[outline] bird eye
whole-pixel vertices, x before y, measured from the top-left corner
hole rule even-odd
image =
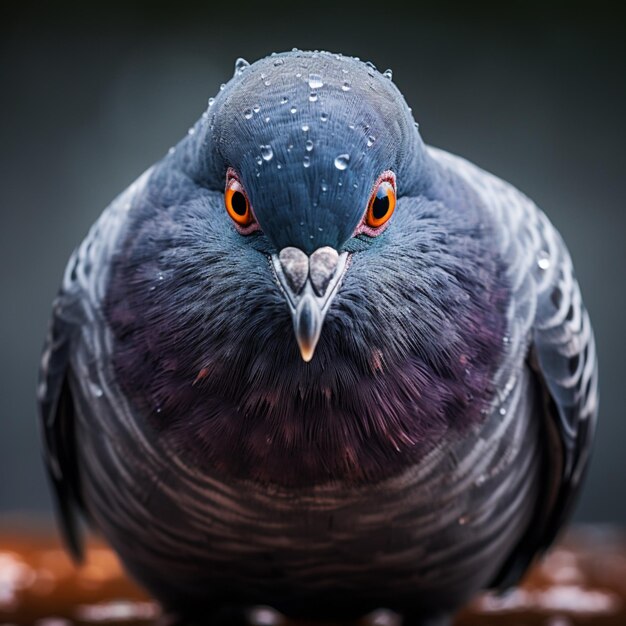
[[[228,214],[239,228],[240,232],[246,234],[250,231],[250,227],[256,222],[253,216],[248,198],[238,177],[229,171],[227,178],[225,193],[225,204]]]
[[[384,178],[379,182],[370,199],[365,219],[365,223],[369,228],[377,229],[383,226],[391,217],[394,211],[396,203],[396,194],[395,190],[394,179],[390,178]]]

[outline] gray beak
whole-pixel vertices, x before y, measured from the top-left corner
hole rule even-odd
[[[333,248],[326,246],[316,250],[309,256],[297,247],[285,247],[278,255],[272,254],[271,259],[278,282],[285,296],[292,316],[295,333],[303,360],[307,362],[312,359],[321,331],[325,315],[338,289],[346,269],[349,256],[347,252],[340,254]]]

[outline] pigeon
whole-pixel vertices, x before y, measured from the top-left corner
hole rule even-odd
[[[412,113],[390,74],[354,57],[295,50],[248,63],[243,58],[186,136],[109,205],[69,260],[56,301],[41,363],[38,397],[44,457],[64,538],[74,558],[82,559],[84,523],[102,535],[119,556],[127,572],[160,602],[165,613],[209,624],[225,615],[243,624],[252,608],[263,604],[292,619],[352,620],[382,608],[398,613],[405,625],[444,624],[481,590],[508,590],[550,545],[571,514],[589,460],[598,408],[597,363],[593,333],[566,246],[544,213],[519,190],[465,160],[424,143]]]

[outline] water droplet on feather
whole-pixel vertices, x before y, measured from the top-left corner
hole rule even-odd
[[[348,166],[350,158],[349,154],[340,154],[335,158],[334,163],[335,167],[339,170],[345,170]]]
[[[235,62],[235,75],[239,75],[240,74],[250,65],[248,61],[241,57],[239,57]]]
[[[313,89],[317,89],[322,88],[324,84],[322,79],[320,75],[319,74],[315,74],[311,73],[313,74],[309,74],[309,78],[308,83],[310,88]]]

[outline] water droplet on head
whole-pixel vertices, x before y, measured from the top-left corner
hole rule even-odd
[[[506,408],[503,406],[499,408],[499,414],[502,416],[506,415]]]
[[[320,119],[322,122],[326,122],[328,119],[328,115],[327,113],[323,113],[320,115]]]
[[[288,98],[285,96],[284,95],[281,99],[281,104],[286,104],[288,102]]]
[[[241,57],[239,57],[235,62],[235,75],[241,74],[246,68],[250,65],[248,61]]]
[[[367,146],[370,147],[373,145],[376,140],[376,139],[374,136],[370,135],[367,139]]]
[[[335,159],[334,162],[335,167],[339,170],[345,170],[348,166],[350,158],[349,154],[339,154]]]
[[[257,158],[256,156],[256,161],[258,165],[262,165],[263,160],[262,159],[259,155]]]
[[[297,113],[297,109],[294,105],[290,110],[291,114],[293,114]]]
[[[308,132],[310,127],[306,124],[303,124],[301,127],[302,131],[304,132]]]
[[[271,120],[270,116],[266,116],[264,119],[264,120],[266,123],[270,122],[270,118]]]
[[[262,145],[260,146],[261,150],[261,157],[266,161],[270,161],[273,157],[273,151],[270,145]]]
[[[279,66],[284,64],[284,60],[282,59],[276,59],[274,62],[274,66]]]
[[[208,105],[209,107],[213,106],[215,99],[214,97],[210,97],[208,100]]]
[[[315,74],[311,73],[313,74],[309,74],[308,84],[311,89],[318,89],[322,87],[324,83],[323,82],[321,77],[319,74]]]
[[[315,102],[318,100],[318,96],[316,92],[312,92],[309,96],[309,101],[314,102]]]
[[[277,163],[277,168],[278,170],[282,169],[282,165],[279,163]]]
[[[223,83],[222,83],[219,88],[221,92],[222,91],[224,90],[226,85]]]
[[[303,159],[303,166],[304,168],[308,168],[310,165],[310,157],[307,155],[305,155]]]
[[[169,154],[173,154],[175,152],[176,148],[173,146],[169,148],[168,153]]]
[[[188,130],[188,135],[193,135],[195,133],[195,129],[194,127],[190,127]]]
[[[549,255],[547,251],[543,250],[539,252],[537,259],[537,264],[540,270],[544,271],[549,269],[551,263]]]
[[[253,114],[253,113],[252,109],[248,108],[244,110],[243,113],[244,118],[248,119],[252,118]]]
[[[270,86],[271,85],[271,81],[268,79],[267,78],[264,82],[265,87],[266,86]]]
[[[391,69],[387,69],[383,72],[383,76],[388,79],[391,80],[392,80],[393,76],[393,72]]]
[[[351,87],[350,83],[348,81],[344,81],[341,87],[342,90],[345,91],[345,92],[350,91]]]
[[[325,193],[326,192],[328,191],[328,186],[326,182],[322,182],[321,185],[321,191]]]
[[[465,515],[464,515],[458,518],[458,524],[462,526],[467,524],[470,521],[469,516]]]
[[[365,64],[368,67],[374,70],[377,70],[376,66],[370,61],[366,61]]]
[[[253,112],[255,113],[259,113],[260,109],[260,107],[259,105],[255,105],[254,107],[253,105]]]
[[[309,152],[313,150],[314,144],[312,140],[307,140],[305,144],[305,148],[307,152]]]

